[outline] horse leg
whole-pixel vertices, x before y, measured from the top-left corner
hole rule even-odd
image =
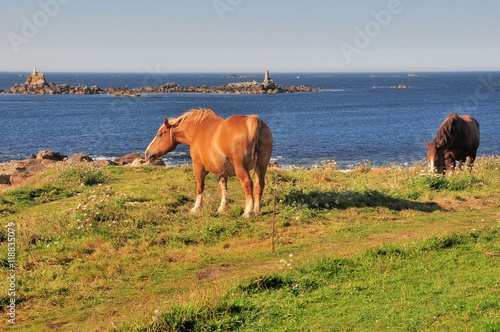
[[[472,170],[473,164],[476,158],[476,152],[474,152],[474,153],[467,157],[467,165],[470,173]]]
[[[254,204],[253,193],[253,183],[248,170],[244,166],[236,167],[235,165],[235,172],[242,185],[245,194],[246,200],[246,205],[245,210],[242,216],[248,218],[254,216],[253,208]]]
[[[254,171],[255,175],[254,188],[254,213],[259,214],[260,212],[261,200],[265,184],[265,177],[267,169],[267,161],[263,162],[259,160],[256,166]]]
[[[224,211],[226,209],[227,205],[227,178],[225,177],[220,177],[219,182],[219,188],[221,192],[221,202],[219,207],[217,211],[220,212]]]
[[[193,165],[193,171],[194,171],[197,182],[196,191],[197,196],[196,197],[196,201],[194,206],[191,210],[191,213],[195,213],[199,211],[203,204],[203,194],[205,183],[205,178],[207,174],[207,172],[204,168],[203,166]]]
[[[450,157],[445,159],[445,168],[447,171],[451,171],[450,174],[450,175],[454,174],[455,166],[455,159],[454,159]]]
[[[271,156],[273,143],[272,134],[268,126],[264,123],[262,123],[262,128],[260,134],[259,140],[260,146],[257,153],[257,158],[256,163],[254,169],[255,176],[254,189],[254,213],[259,214],[260,212],[261,200],[265,184],[265,177]]]

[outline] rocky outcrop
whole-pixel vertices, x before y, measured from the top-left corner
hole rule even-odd
[[[8,91],[4,91],[4,93],[23,94],[81,94],[105,94],[106,92],[97,86],[90,87],[82,85],[75,86],[71,86],[67,84],[62,84],[58,85],[52,82],[42,85],[17,84],[16,84]]]
[[[307,92],[319,92],[322,90],[309,87],[305,85],[295,86],[283,86],[275,83],[273,79],[269,77],[269,73],[267,70],[262,84],[255,81],[249,82],[231,83],[220,86],[182,86],[176,83],[169,82],[159,86],[146,86],[130,89],[127,87],[116,87],[102,88],[95,86],[90,87],[81,85],[75,86],[64,84],[46,83],[44,74],[31,75],[24,84],[16,84],[6,91],[0,91],[0,93],[25,94],[112,94],[116,96],[137,97],[144,93],[220,93],[243,94],[273,94],[284,93]]]
[[[68,158],[68,156],[60,153],[58,152],[47,150],[40,150],[37,155],[36,158],[36,159],[41,160],[45,159],[57,161],[62,161]]]
[[[134,160],[138,159],[136,158],[141,158],[140,154],[139,154],[135,152],[134,153],[130,153],[118,158],[114,159],[114,161],[117,165],[121,165],[132,164]]]
[[[131,153],[115,159],[115,161],[101,159],[95,160],[83,153],[79,153],[69,157],[58,152],[47,150],[40,150],[36,156],[32,155],[30,158],[22,160],[12,160],[9,162],[0,164],[0,187],[5,186],[18,185],[23,183],[33,176],[41,172],[47,168],[64,162],[81,163],[91,163],[96,167],[103,167],[121,165],[126,167],[130,167],[146,165],[151,166],[166,166],[161,159],[153,163],[149,163],[145,161],[144,157],[136,153]]]
[[[38,73],[36,70],[36,68],[34,68],[32,74],[26,78],[25,85],[32,86],[41,87],[47,85],[49,85],[48,84],[43,73]]]
[[[75,162],[93,162],[94,160],[89,156],[83,153],[77,153],[69,158],[70,161]]]

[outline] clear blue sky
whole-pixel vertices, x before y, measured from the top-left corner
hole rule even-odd
[[[267,69],[273,72],[297,72],[320,71],[327,72],[500,70],[500,1],[496,0],[432,0],[361,0],[357,1],[337,0],[148,0],[144,1],[132,0],[26,0],[22,1],[3,1],[0,17],[0,71],[30,71],[34,65],[41,71],[102,72],[260,72]]]

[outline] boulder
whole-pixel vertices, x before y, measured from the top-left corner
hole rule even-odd
[[[144,164],[145,163],[145,159],[142,157],[138,157],[140,158],[137,158],[129,165],[134,166],[140,166]]]
[[[61,161],[67,158],[68,158],[68,156],[60,153],[58,152],[47,150],[40,150],[37,155],[36,158],[37,159],[46,159],[50,160]]]
[[[159,158],[154,161],[149,161],[147,164],[151,166],[165,166],[165,162],[160,158]]]
[[[117,164],[120,165],[132,164],[137,158],[141,158],[141,155],[135,152],[133,152],[117,158],[113,161]]]
[[[30,174],[25,172],[17,172],[11,175],[9,180],[11,185],[18,185],[24,183],[30,176]]]
[[[69,160],[76,162],[91,162],[94,160],[89,156],[87,155],[82,153],[78,153],[70,157]]]
[[[4,184],[9,185],[11,184],[10,179],[11,175],[7,174],[0,174],[0,185]]]

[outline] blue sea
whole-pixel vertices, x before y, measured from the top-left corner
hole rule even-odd
[[[270,73],[277,85],[306,85],[324,90],[320,93],[304,93],[269,95],[207,94],[144,94],[139,98],[117,97],[110,95],[16,95],[0,94],[0,162],[25,158],[43,149],[54,150],[69,155],[82,152],[96,158],[112,158],[132,152],[144,153],[164,118],[175,117],[192,108],[210,108],[223,117],[235,114],[257,114],[271,127],[275,141],[272,159],[282,166],[298,165],[308,167],[325,160],[335,160],[342,169],[367,161],[380,165],[391,163],[408,164],[424,159],[426,152],[424,139],[431,141],[440,125],[449,113],[469,114],[477,118],[481,126],[481,142],[478,155],[500,155],[500,72],[400,73]],[[228,77],[226,73],[193,74],[67,73],[45,73],[47,80],[58,84],[138,87],[146,85],[161,85],[167,82],[174,82],[183,85],[216,85],[253,80],[262,81],[264,74],[235,73],[237,77]],[[163,158],[168,165],[190,164],[188,147],[181,147]],[[0,89],[6,90],[16,83],[23,83],[29,73],[0,73]],[[410,88],[394,88],[405,84]]]

